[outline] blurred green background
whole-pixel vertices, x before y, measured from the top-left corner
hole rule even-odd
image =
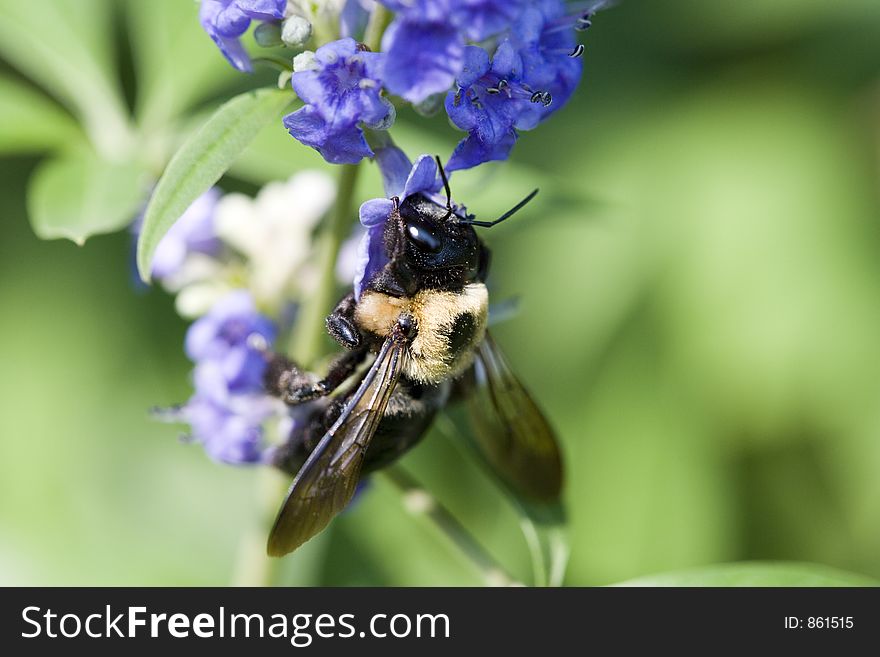
[[[586,40],[585,76],[577,97],[547,124],[521,138],[510,163],[455,176],[453,190],[475,212],[488,216],[509,206],[537,184],[543,192],[526,213],[485,236],[495,253],[494,298],[520,297],[520,314],[496,329],[497,338],[560,432],[567,462],[572,552],[567,585],[606,584],[659,572],[739,560],[808,560],[880,578],[880,87],[880,7],[875,0],[630,1],[600,15]],[[65,110],[21,103],[37,128],[12,123],[8,96],[0,136],[0,209],[4,223],[0,247],[0,584],[221,585],[232,579],[240,537],[258,526],[258,471],[215,465],[196,447],[177,442],[178,429],[150,421],[146,409],[184,400],[190,393],[182,341],[186,326],[161,290],[138,291],[134,285],[128,233],[92,238],[84,246],[36,239],[26,218],[26,183],[43,156],[69,137],[56,120],[41,133],[40,112]],[[396,492],[381,479],[329,531],[285,562],[287,582],[302,584],[479,585],[479,575],[433,527],[406,513]],[[404,461],[506,567],[527,579],[528,557],[514,512],[447,432],[435,431]],[[226,189],[253,191],[264,181],[323,163],[276,125],[265,131],[222,183]],[[237,89],[273,82],[271,73],[234,77],[197,24],[193,3],[189,22],[166,26],[173,37],[194,44],[193,70],[212,82],[200,87],[198,108],[208,109]],[[127,103],[137,108],[143,75],[138,63],[138,23],[115,1],[111,51]],[[393,132],[410,153],[449,153],[459,135],[440,118],[431,121],[403,112]],[[373,170],[361,179],[360,199],[376,196],[379,180]],[[19,61],[2,74],[26,85]]]

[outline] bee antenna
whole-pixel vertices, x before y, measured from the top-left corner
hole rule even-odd
[[[452,215],[453,211],[451,200],[451,191],[447,175],[446,174],[439,155],[435,155],[435,158],[441,179],[443,183],[447,200],[446,204],[447,214],[444,218],[445,219]]]
[[[539,190],[536,188],[522,200],[496,220],[490,222],[484,221],[477,221],[472,218],[468,218],[459,222],[466,224],[475,226],[488,228],[500,223],[513,215],[521,209],[533,199],[537,194]]]

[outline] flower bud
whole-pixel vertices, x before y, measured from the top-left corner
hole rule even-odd
[[[320,66],[318,65],[313,51],[305,51],[298,54],[293,58],[293,68],[294,72],[300,72],[312,70],[319,70]]]
[[[282,32],[281,28],[277,23],[269,22],[264,22],[255,28],[253,35],[255,40],[258,45],[265,48],[276,47],[282,45]]]
[[[381,121],[377,123],[369,125],[369,127],[375,130],[388,130],[394,123],[396,119],[396,109],[394,106],[386,97],[382,96],[380,100],[387,108],[387,113]]]
[[[421,101],[412,105],[413,109],[420,115],[426,117],[431,117],[437,114],[444,105],[446,93],[441,93],[439,94],[433,94]]]
[[[281,31],[281,40],[286,46],[295,48],[301,47],[307,43],[311,36],[312,32],[312,26],[310,22],[301,16],[293,15],[285,19],[282,24]]]

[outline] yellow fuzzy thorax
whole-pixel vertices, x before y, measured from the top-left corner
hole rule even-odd
[[[461,292],[422,290],[410,298],[400,298],[373,291],[366,291],[359,301],[355,310],[355,320],[360,328],[382,337],[388,336],[402,313],[409,313],[415,320],[419,332],[408,347],[403,373],[412,380],[427,384],[434,384],[461,374],[473,361],[475,347],[483,340],[488,314],[488,291],[483,283],[475,283],[465,286]],[[475,329],[466,346],[453,355],[450,343],[450,332],[459,317],[465,314],[473,315]]]

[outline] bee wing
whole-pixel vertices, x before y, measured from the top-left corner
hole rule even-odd
[[[294,479],[268,539],[267,551],[270,556],[282,556],[294,550],[324,529],[333,517],[345,508],[354,495],[366,451],[384,413],[401,371],[405,354],[401,345],[389,338],[384,344],[364,379],[344,407],[339,417],[322,438]]]
[[[553,430],[532,398],[512,372],[506,360],[491,336],[487,333],[477,352],[473,368],[473,388],[468,398],[471,421],[474,426],[477,445],[489,463],[506,484],[526,499],[544,503],[557,502],[561,492],[563,476],[561,455]]]

